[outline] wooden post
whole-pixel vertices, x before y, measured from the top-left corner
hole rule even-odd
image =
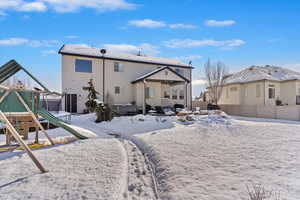
[[[7,97],[10,92],[8,91],[6,91],[3,95],[0,100],[0,102],[1,104],[3,100]]]
[[[37,159],[32,152],[25,142],[23,141],[18,133],[6,117],[2,111],[0,111],[0,117],[5,123],[6,129],[8,129],[13,136],[23,149],[24,149],[35,164],[40,170],[43,173],[47,172],[47,171]]]
[[[23,105],[29,113],[35,122],[39,127],[41,130],[45,135],[52,145],[54,145],[54,143],[51,138],[50,138],[48,134],[38,120],[35,115],[30,109],[19,93],[16,90],[15,93],[19,100]]]

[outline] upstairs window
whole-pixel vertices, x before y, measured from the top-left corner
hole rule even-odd
[[[184,99],[184,90],[180,90],[179,93],[179,99],[182,100]]]
[[[123,70],[123,65],[122,64],[118,62],[114,62],[114,72],[122,72]]]
[[[91,73],[92,73],[92,61],[90,60],[86,60],[76,59],[75,62],[75,72]]]
[[[121,87],[117,86],[115,88],[115,94],[120,94],[120,88]]]
[[[269,87],[269,99],[275,99],[275,87]]]
[[[178,93],[177,89],[172,89],[172,99],[177,99],[177,91]]]

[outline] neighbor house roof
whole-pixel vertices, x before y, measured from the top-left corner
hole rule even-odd
[[[241,71],[227,76],[226,75],[225,84],[244,83],[256,81],[266,80],[273,81],[283,81],[296,80],[300,80],[300,73],[285,68],[267,65],[265,66],[252,66]]]
[[[177,76],[181,78],[185,81],[189,83],[191,81],[189,80],[174,70],[167,66],[163,67],[161,67],[154,70],[148,73],[147,73],[133,81],[131,82],[134,83],[135,83],[146,79],[159,72],[166,69],[177,75]]]
[[[190,65],[183,63],[180,61],[175,59],[161,58],[152,57],[146,56],[140,56],[132,54],[121,53],[117,52],[112,52],[108,50],[104,56],[104,58],[115,60],[126,61],[154,64],[163,65],[182,67],[188,68],[192,68]],[[79,56],[82,56],[96,58],[102,58],[102,54],[100,52],[101,48],[95,48],[89,47],[82,45],[74,45],[66,44],[62,46],[62,47],[59,51],[60,54]]]

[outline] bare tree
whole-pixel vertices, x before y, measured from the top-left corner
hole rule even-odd
[[[214,63],[209,60],[204,64],[205,76],[207,81],[208,87],[208,92],[211,103],[217,104],[222,92],[224,84],[224,76],[227,75],[227,67],[222,62],[218,62]]]

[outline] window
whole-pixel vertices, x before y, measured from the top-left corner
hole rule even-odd
[[[260,84],[257,84],[256,87],[256,96],[258,99],[261,95],[261,88]]]
[[[168,75],[168,71],[166,69],[165,71],[165,75],[167,76]]]
[[[177,89],[172,89],[172,99],[177,99]]]
[[[275,97],[275,87],[269,87],[269,99],[274,99]]]
[[[248,95],[248,86],[245,86],[244,89],[244,96],[247,97]]]
[[[165,90],[164,93],[164,98],[165,98],[169,99],[170,97],[170,91],[169,90]]]
[[[117,86],[115,88],[115,94],[120,94],[120,88],[121,87]]]
[[[88,73],[92,73],[92,61],[90,60],[86,60],[76,59],[75,62],[75,72],[81,72]]]
[[[229,98],[229,88],[226,88],[226,98]]]
[[[179,99],[183,100],[184,98],[184,90],[180,90],[179,93]]]
[[[231,86],[230,91],[233,92],[237,91],[237,87],[232,87]]]
[[[185,72],[181,69],[176,68],[175,70],[178,74],[183,75],[184,73]]]
[[[155,88],[147,87],[146,88],[146,95],[145,93],[146,97],[147,98],[154,98],[155,96]]]
[[[123,70],[123,65],[118,62],[114,62],[114,72],[122,72]]]

